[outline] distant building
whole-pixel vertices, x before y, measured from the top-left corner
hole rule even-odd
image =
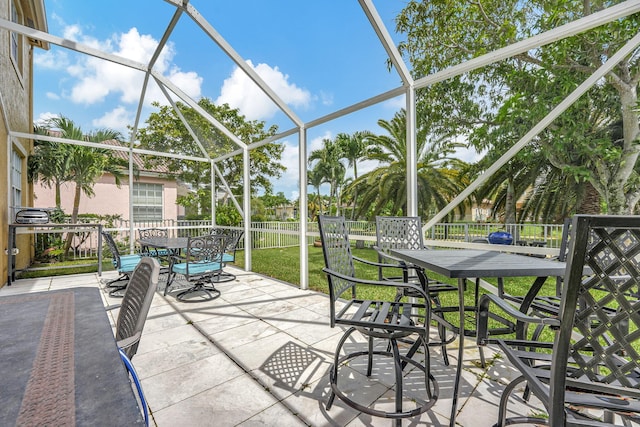
[[[139,175],[133,179],[133,221],[149,221],[176,220],[184,215],[184,208],[176,204],[178,194],[183,192],[175,178],[168,178],[169,170],[162,165],[151,168],[146,167],[141,157],[133,153],[133,161]],[[95,193],[94,197],[82,196],[79,208],[79,214],[118,215],[125,220],[130,220],[129,201],[129,183],[128,170],[124,170],[119,189],[115,183],[115,178],[110,174],[103,175],[96,183],[93,189]],[[55,206],[55,190],[39,182],[34,185],[35,200],[33,206],[46,208]],[[72,212],[75,187],[75,183],[66,183],[61,190],[61,202],[63,211],[68,214]],[[114,150],[112,155],[128,160],[128,152]],[[121,145],[118,141],[113,140],[103,142],[110,145]]]

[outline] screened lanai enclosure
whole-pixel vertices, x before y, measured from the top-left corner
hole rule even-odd
[[[389,119],[400,109],[406,110],[406,215],[420,215],[418,164],[422,155],[417,142],[427,117],[433,139],[446,135],[466,144],[467,132],[462,124],[458,133],[444,116],[459,108],[451,104],[437,125],[437,113],[421,107],[419,102],[432,90],[444,92],[470,89],[469,96],[491,97],[490,91],[482,89],[500,83],[490,80],[491,72],[478,79],[474,70],[497,69],[510,60],[539,54],[558,55],[575,36],[607,27],[626,37],[614,49],[598,55],[599,66],[586,74],[586,78],[552,103],[546,98],[542,118],[531,123],[519,113],[509,116],[513,105],[487,107],[500,111],[498,128],[517,128],[517,133],[486,134],[488,151],[495,137],[502,147],[492,163],[424,223],[425,230],[445,217],[509,162],[518,152],[529,145],[588,92],[611,80],[616,85],[632,84],[635,93],[639,76],[631,76],[630,82],[614,81],[621,64],[637,63],[640,40],[640,1],[606,2],[604,7],[573,16],[560,1],[553,3],[559,10],[545,11],[542,2],[531,3],[527,12],[532,17],[549,15],[545,28],[526,32],[514,26],[508,38],[496,33],[494,38],[509,41],[497,47],[478,38],[476,50],[461,53],[454,63],[433,60],[426,69],[421,62],[433,46],[420,46],[422,40],[432,40],[412,31],[430,21],[428,3],[384,0],[314,0],[301,7],[297,1],[262,2],[258,1],[212,2],[208,0],[149,0],[141,1],[80,2],[48,18],[49,32],[38,31],[28,26],[0,18],[0,28],[49,45],[49,50],[37,50],[34,58],[35,78],[47,79],[47,70],[64,63],[69,73],[83,82],[73,87],[58,81],[61,96],[51,94],[45,82],[34,81],[34,104],[43,103],[35,112],[65,113],[62,102],[79,102],[89,118],[113,117],[118,113],[128,138],[121,147],[9,130],[9,139],[37,139],[120,151],[129,154],[129,191],[133,191],[134,156],[181,159],[204,164],[212,186],[231,195],[241,185],[243,197],[231,200],[244,219],[245,269],[251,270],[251,152],[267,144],[284,144],[288,171],[283,178],[295,181],[299,198],[300,284],[307,288],[308,180],[309,152],[323,140],[341,132],[376,131],[377,119]],[[163,150],[141,146],[139,130],[145,127],[150,114],[171,107],[187,130],[191,140],[168,140]],[[228,103],[248,120],[264,121],[264,128],[273,130],[266,139],[232,131],[200,105],[203,97],[215,103]],[[237,182],[228,182],[221,170],[222,161],[237,156],[242,159],[243,171]],[[89,8],[96,17],[90,22],[79,22],[74,8],[86,15]],[[93,102],[100,97],[116,99],[116,106],[107,112],[105,102]],[[541,94],[558,90],[551,75],[547,86],[539,88]],[[215,191],[211,191],[212,225],[215,225]],[[235,97],[225,96],[234,84],[241,86]],[[197,115],[185,115],[179,105],[189,107]],[[71,95],[84,89],[84,98],[79,100]],[[432,34],[445,34],[441,28],[433,28]],[[78,74],[79,63],[86,67],[83,75]],[[522,62],[523,71],[536,65]],[[450,2],[465,9],[467,2]],[[464,14],[452,6],[451,15]],[[3,92],[1,99],[8,99],[12,94]],[[256,114],[259,107],[268,113]],[[518,75],[511,75],[514,86]],[[586,58],[575,58],[577,64]]]

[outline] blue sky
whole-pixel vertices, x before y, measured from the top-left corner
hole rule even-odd
[[[233,0],[192,0],[191,4],[235,50],[263,78],[303,121],[307,122],[399,86],[401,81],[396,73],[387,69],[385,52],[356,0]],[[37,121],[59,113],[70,118],[86,131],[107,127],[126,132],[126,126],[133,124],[140,93],[142,74],[123,67],[53,46],[50,51],[36,50],[35,63],[34,113]],[[277,125],[280,131],[292,128],[294,124],[271,104],[220,49],[184,14],[155,68],[194,98],[207,97],[218,103],[226,102],[249,118]],[[141,62],[147,62],[162,36],[175,10],[174,6],[161,0],[91,2],[84,0],[47,0],[45,4],[50,33]],[[389,119],[404,105],[404,98],[400,97],[312,129],[308,133],[309,151],[319,147],[323,138],[333,138],[337,133],[367,130],[379,133],[378,119]],[[274,182],[274,192],[282,191],[292,200],[298,193],[297,145],[299,138],[295,135],[280,142],[285,146],[282,162],[289,168],[280,181]],[[394,18],[404,5],[404,0],[374,0],[374,4],[397,43],[402,37],[394,34]],[[166,101],[157,89],[152,88],[144,101],[146,115],[152,100]],[[374,164],[359,165],[359,172],[370,170]]]

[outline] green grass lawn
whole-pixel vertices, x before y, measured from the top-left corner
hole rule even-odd
[[[98,271],[97,259],[85,259],[81,260],[58,262],[50,263],[38,262],[31,265],[28,270],[17,272],[17,278],[32,278],[56,276],[76,274],[90,273]],[[104,260],[102,270],[107,271],[114,270],[114,266],[110,259]]]

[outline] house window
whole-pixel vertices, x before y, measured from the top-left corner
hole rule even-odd
[[[11,205],[13,209],[12,218],[15,218],[16,213],[22,205],[22,161],[23,159],[19,152],[12,148],[11,167]]]
[[[133,190],[133,217],[134,221],[154,221],[163,219],[163,188],[162,184],[134,183]]]
[[[11,59],[17,71],[20,76],[22,73],[22,42],[23,38],[20,34],[15,32],[10,32],[10,53]],[[22,24],[22,13],[19,6],[15,0],[10,0],[10,5],[11,21],[17,24]]]

